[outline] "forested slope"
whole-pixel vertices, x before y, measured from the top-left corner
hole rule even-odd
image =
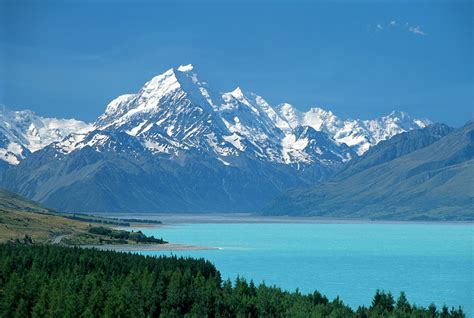
[[[464,317],[462,310],[443,307],[440,311],[433,305],[427,308],[410,305],[403,293],[396,302],[391,295],[379,292],[374,296],[371,307],[359,307],[356,312],[338,299],[331,301],[317,292],[307,295],[296,292],[287,292],[275,287],[257,286],[239,278],[233,285],[228,281],[222,283],[220,274],[210,262],[200,259],[168,257],[145,257],[141,255],[54,246],[25,246],[17,244],[2,244],[0,248],[0,317],[95,317],[99,316],[118,317],[308,317]]]

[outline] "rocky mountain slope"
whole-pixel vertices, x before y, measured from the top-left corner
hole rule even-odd
[[[273,204],[265,209],[265,214],[280,215],[311,215],[315,216],[407,220],[474,220],[474,121],[470,121],[463,127],[454,131],[443,125],[436,125],[420,130],[404,133],[377,145],[360,158],[350,163],[329,181],[314,187],[290,190],[276,199]]]

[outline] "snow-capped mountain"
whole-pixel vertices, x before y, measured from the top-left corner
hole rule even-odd
[[[12,111],[5,107],[0,105],[0,160],[12,165],[16,165],[30,153],[37,151],[54,142],[60,141],[70,134],[83,134],[93,130],[92,126],[81,121],[69,119],[43,118],[28,110],[20,111]]]
[[[119,96],[108,104],[103,114],[92,124],[71,120],[61,120],[41,118],[28,111],[18,112],[2,111],[0,137],[3,160],[11,164],[0,179],[3,186],[57,209],[71,211],[124,211],[203,212],[250,211],[261,208],[285,189],[316,184],[334,174],[345,163],[379,142],[401,132],[426,126],[430,121],[413,119],[403,113],[395,113],[373,120],[341,120],[329,111],[317,107],[301,113],[288,103],[273,107],[262,97],[238,88],[226,93],[218,93],[198,77],[191,64],[171,69],[151,79],[136,93]]]
[[[66,153],[102,142],[100,131],[107,130],[122,131],[139,139],[146,149],[156,154],[176,154],[180,151],[194,150],[209,153],[227,163],[229,158],[244,154],[262,160],[288,164],[330,164],[348,161],[356,154],[360,155],[379,142],[405,131],[425,127],[431,121],[414,119],[402,112],[393,112],[387,116],[371,120],[341,120],[330,111],[319,108],[312,108],[306,112],[299,111],[291,105],[286,103],[273,107],[260,96],[237,88],[230,92],[221,94],[213,91],[206,82],[200,81],[191,64],[171,69],[147,82],[139,92],[120,96],[109,103],[105,111],[93,125],[71,119],[61,119],[43,118],[30,111],[11,111],[2,106],[0,110],[0,159],[15,166],[30,153],[41,149],[54,142],[63,141],[56,147]],[[331,153],[335,153],[334,162],[323,159],[322,148],[313,146],[318,143],[330,143]],[[315,131],[326,133],[328,137],[318,134],[309,134],[314,138],[298,135],[299,127],[312,127]],[[95,138],[85,138],[88,133],[94,134]]]
[[[194,150],[209,153],[227,163],[229,158],[244,155],[267,161],[289,164],[318,164],[329,165],[350,160],[354,155],[354,151],[360,155],[377,143],[399,133],[412,129],[425,127],[430,121],[414,120],[404,113],[393,113],[385,117],[373,120],[341,120],[331,112],[318,108],[313,108],[306,112],[300,112],[288,103],[274,108],[260,96],[253,93],[244,92],[239,88],[227,93],[220,94],[213,91],[206,82],[201,81],[191,65],[171,69],[147,82],[139,92],[120,96],[108,104],[105,111],[93,125],[98,130],[107,130],[122,131],[141,140],[145,147],[157,154],[177,154],[181,151]],[[84,147],[85,143],[80,139],[69,139],[61,146],[66,153]],[[310,127],[329,136],[313,133],[305,136],[298,133],[301,127]],[[334,156],[325,157],[318,143],[327,144]]]
[[[322,131],[328,133],[336,142],[343,143],[352,148],[360,155],[367,151],[371,147],[375,145],[381,141],[389,139],[395,135],[411,130],[425,127],[432,123],[429,119],[414,119],[404,112],[394,111],[386,116],[371,120],[364,120],[354,119],[341,120],[330,111],[327,111],[321,108],[312,108],[306,112],[300,112],[291,105],[286,103],[279,105],[278,110],[279,115],[294,129],[301,126],[307,126],[311,127],[317,131]]]
[[[296,130],[291,129],[289,124],[261,97],[252,93],[245,93],[239,88],[227,93],[219,94],[212,91],[206,83],[199,80],[191,65],[171,69],[147,82],[139,92],[120,96],[108,104],[105,111],[94,124],[96,131],[89,133],[97,136],[97,131],[114,131],[124,132],[140,140],[146,149],[158,155],[174,155],[191,150],[207,154],[218,159],[223,164],[230,165],[234,158],[242,155],[266,161],[289,164],[298,163],[312,164],[319,161],[320,153],[305,148],[310,142],[306,136],[295,137]],[[87,139],[83,136],[72,136],[56,146],[64,153],[69,153],[86,145],[94,147],[94,142],[103,143],[104,139],[99,137]],[[355,154],[347,147],[341,147],[338,142],[324,136],[320,138],[323,144],[330,144],[331,151],[337,153],[332,163],[325,159],[319,164],[330,165],[348,160]]]

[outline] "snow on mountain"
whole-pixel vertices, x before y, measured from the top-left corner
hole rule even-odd
[[[306,163],[318,162],[321,155],[315,152],[306,153],[304,147],[295,151],[294,147],[299,147],[293,134],[298,125],[282,116],[260,96],[253,93],[245,92],[239,87],[230,92],[221,94],[212,91],[206,82],[200,80],[191,64],[171,69],[147,82],[138,93],[121,96],[109,103],[105,112],[94,124],[97,129],[122,131],[141,139],[146,148],[165,153],[176,153],[180,150],[196,150],[209,153],[222,161],[224,157],[236,157],[244,155],[261,160],[289,164],[301,162]],[[346,148],[341,155],[333,158],[338,162],[347,157]],[[330,138],[323,141],[333,143],[337,149],[339,144]],[[331,164],[325,161],[320,164]],[[316,138],[322,138],[319,134]]]
[[[43,118],[28,110],[20,111],[12,111],[4,106],[0,106],[0,160],[7,162],[9,164],[16,165],[30,153],[37,151],[54,142],[60,141],[70,135],[80,134],[84,134],[92,130],[92,126],[81,121],[69,119]]]
[[[170,69],[147,82],[139,92],[120,96],[109,103],[105,111],[94,124],[96,129],[121,131],[140,139],[145,147],[157,154],[176,154],[180,151],[195,150],[211,154],[218,158],[246,155],[261,160],[288,164],[299,163],[311,164],[316,162],[328,165],[349,160],[356,154],[361,154],[377,143],[405,131],[426,126],[430,121],[413,119],[404,113],[400,112],[373,120],[341,120],[331,112],[320,108],[313,108],[306,112],[300,112],[291,105],[286,103],[274,108],[262,97],[253,93],[244,91],[239,87],[229,92],[221,94],[214,92],[207,83],[200,80],[192,64]],[[300,127],[310,127],[315,131],[323,134],[311,133],[309,137],[296,136]],[[325,157],[323,149],[319,144],[324,145],[331,149],[331,153],[339,151],[335,156]],[[75,149],[70,141],[64,148],[68,151]],[[78,140],[78,148],[83,147]]]
[[[295,129],[294,134],[287,134],[282,141],[284,156],[287,163],[295,162],[308,163],[313,162],[311,154],[316,154],[319,163],[329,165],[335,162],[345,162],[351,160],[355,154],[351,148],[344,144],[340,144],[336,142],[326,133],[316,130],[309,126],[299,126]]]
[[[334,135],[334,139],[347,145],[355,149],[359,155],[363,154],[371,147],[377,144],[381,141],[389,139],[396,135],[410,130],[423,128],[433,123],[429,120],[425,119],[422,120],[413,118],[403,112],[392,112],[390,115],[371,120],[353,120],[351,119],[343,121],[343,126],[338,129],[329,128],[327,124],[325,125],[326,129],[332,129]]]
[[[301,112],[297,110],[291,104],[281,104],[279,107],[279,115],[286,120],[293,129],[302,126],[308,126],[313,128],[317,131],[322,131],[328,133],[336,141],[347,145],[355,150],[360,156],[371,147],[382,141],[390,138],[397,134],[414,129],[424,128],[433,122],[426,119],[415,119],[403,112],[393,112],[387,116],[371,120],[352,120],[354,119],[341,120],[330,111],[327,111],[321,108],[312,108],[306,112]]]
[[[301,120],[302,114],[294,108],[291,104],[285,103],[278,105],[278,112],[283,121],[287,123],[290,129],[295,129],[299,126],[301,125]]]
[[[222,103],[221,96],[210,91],[205,82],[199,81],[190,64],[176,69],[171,69],[147,82],[141,90],[135,94],[121,96],[109,103],[104,114],[100,116],[94,125],[97,129],[123,131],[130,135],[143,140],[144,145],[153,150],[165,149],[169,152],[193,149],[206,152],[213,152],[217,155],[224,155],[235,154],[236,150],[233,145],[225,140],[224,135],[230,135],[224,123],[216,112]]]
[[[393,112],[387,116],[371,120],[342,120],[332,113],[321,108],[312,108],[306,112],[299,111],[290,104],[284,103],[275,108],[259,95],[244,91],[239,87],[229,92],[221,94],[212,90],[206,82],[200,80],[191,64],[170,69],[147,82],[137,93],[119,96],[108,104],[103,114],[91,125],[75,120],[42,118],[29,111],[12,112],[4,108],[0,108],[0,159],[11,164],[17,164],[31,152],[35,152],[54,142],[60,142],[54,147],[65,155],[88,146],[101,152],[107,147],[118,148],[117,143],[131,144],[125,138],[133,138],[141,144],[144,150],[156,155],[175,156],[182,152],[193,151],[210,155],[229,166],[233,157],[245,156],[260,160],[288,164],[310,164],[331,165],[347,161],[357,154],[361,155],[371,147],[381,141],[408,130],[425,127],[430,121],[414,119],[402,112]],[[115,133],[121,134],[119,139],[111,142]]]

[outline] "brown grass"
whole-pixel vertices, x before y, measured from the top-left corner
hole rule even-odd
[[[24,238],[27,235],[31,236],[35,242],[48,242],[58,235],[68,235],[82,232],[86,230],[90,223],[68,219],[61,216],[48,213],[41,213],[18,211],[0,209],[0,242]]]

